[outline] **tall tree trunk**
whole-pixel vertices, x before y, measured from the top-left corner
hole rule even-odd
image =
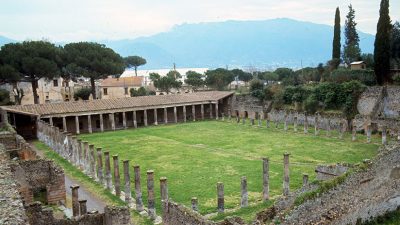
[[[38,84],[38,80],[33,77],[31,77],[31,83],[33,94],[34,100],[34,104],[38,104],[40,103],[39,100],[39,96],[37,92]]]
[[[96,98],[96,92],[95,81],[93,77],[90,78],[91,87],[92,97],[94,101]]]
[[[18,87],[18,83],[16,82],[12,84],[13,88],[14,98],[17,105],[21,105],[22,101],[22,99],[25,95],[24,94],[23,89],[19,89]]]
[[[134,67],[135,71],[135,76],[137,76],[137,66]]]

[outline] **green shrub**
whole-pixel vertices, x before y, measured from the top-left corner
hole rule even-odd
[[[78,90],[74,93],[74,99],[77,100],[81,99],[84,100],[89,100],[89,98],[91,94],[91,88],[87,88],[85,87],[83,88],[82,88]]]
[[[250,83],[250,93],[252,96],[257,98],[262,101],[263,100],[265,96],[264,95],[264,86],[263,82],[257,79],[253,79]]]
[[[4,89],[0,89],[0,105],[9,105],[10,103],[10,95],[9,91],[8,91]]]
[[[144,96],[152,95],[156,95],[156,92],[154,91],[150,91],[143,87],[138,88],[137,90],[133,88],[130,89],[130,93],[131,97]]]
[[[354,80],[357,80],[366,85],[371,86],[375,85],[377,84],[375,74],[373,70],[355,70],[345,69],[341,68],[341,69],[334,70],[331,74],[328,75],[327,80],[328,81],[338,83],[342,83]]]
[[[306,100],[305,100],[303,104],[303,108],[308,112],[312,114],[313,114],[318,111],[319,107],[319,103],[317,99],[316,100],[316,96],[312,94],[313,95],[308,96]]]

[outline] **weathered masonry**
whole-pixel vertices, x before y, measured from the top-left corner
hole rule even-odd
[[[228,115],[233,92],[224,92],[212,91],[210,92],[200,92],[187,94],[171,95],[147,96],[139,97],[88,101],[19,106],[5,106],[0,108],[7,113],[3,115],[3,119],[8,121],[17,131],[21,135],[26,138],[35,138],[37,130],[36,123],[39,119],[57,127],[62,131],[76,134],[85,133],[100,132],[108,130],[125,129],[131,127],[135,128],[144,126],[182,122],[217,118],[223,115]]]

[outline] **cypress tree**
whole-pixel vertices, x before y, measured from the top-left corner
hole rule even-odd
[[[350,63],[361,59],[361,51],[359,45],[359,37],[356,28],[357,23],[355,21],[355,11],[352,6],[350,3],[349,8],[349,12],[346,17],[345,28],[345,43],[343,55],[343,59],[348,66]]]
[[[380,6],[380,15],[377,26],[377,32],[375,42],[374,57],[375,65],[374,69],[378,84],[382,84],[390,82],[390,42],[391,31],[392,29],[391,20],[389,14],[389,0],[382,0]]]
[[[340,11],[338,6],[336,9],[335,17],[334,32],[333,44],[332,59],[340,59],[341,53],[341,32],[340,19]]]

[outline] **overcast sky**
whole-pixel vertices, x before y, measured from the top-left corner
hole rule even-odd
[[[358,29],[368,33],[375,34],[379,11],[380,0],[235,0],[106,0],[0,0],[0,35],[19,40],[34,39],[48,39],[52,41],[74,41],[112,39],[130,39],[140,36],[145,36],[168,30],[177,24],[232,20],[260,20],[284,17],[324,24],[332,25],[336,6],[341,7],[342,25],[348,10],[347,5],[352,3],[356,11],[356,20],[358,24]],[[390,12],[392,21],[400,20],[400,0],[392,0]]]

